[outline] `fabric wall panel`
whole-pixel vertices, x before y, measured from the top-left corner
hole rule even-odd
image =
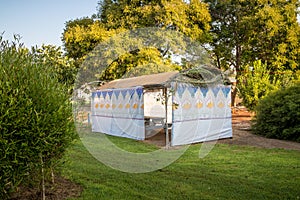
[[[224,138],[232,137],[231,117],[230,100],[230,86],[219,86],[208,88],[197,87],[179,83],[173,84],[172,87],[174,91],[173,98],[173,104],[178,104],[177,108],[173,109],[173,123],[172,130],[171,145],[180,145],[213,140]]]
[[[172,134],[171,145],[181,145],[218,139],[232,137],[231,114],[230,101],[231,103],[230,86],[219,85],[214,88],[209,88],[195,87],[180,83],[176,83],[176,88],[173,83],[170,91],[174,91],[172,97],[172,105],[168,105],[170,112],[172,109],[172,117],[167,117],[172,119]],[[112,135],[142,140],[145,138],[144,115],[144,102],[143,87],[136,87],[134,88],[121,89],[98,91],[92,94],[92,130],[95,132],[100,132]],[[152,113],[145,108],[145,114]],[[159,116],[163,114],[158,112]]]
[[[92,118],[91,116],[92,124],[92,131],[98,130],[96,131],[105,133],[110,131],[111,127],[111,112],[109,107],[110,101],[106,91],[103,92],[100,91],[96,92],[96,95],[92,95],[92,97],[93,97],[91,102],[92,110]],[[104,121],[106,122],[104,123],[100,123]]]
[[[143,87],[133,87],[135,88],[119,89],[107,90],[94,92],[96,94],[92,94],[92,108],[94,109],[92,113],[92,132],[100,132],[116,136],[131,138],[141,140],[145,138],[144,133],[144,123],[143,100]],[[100,98],[97,93],[101,93]],[[96,105],[98,102],[98,106]]]

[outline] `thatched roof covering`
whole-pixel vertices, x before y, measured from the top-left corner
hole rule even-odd
[[[152,89],[159,88],[168,87],[168,83],[172,81],[180,82],[195,85],[199,85],[204,86],[215,84],[228,84],[228,80],[219,69],[211,67],[203,66],[201,67],[195,68],[187,70],[180,72],[177,71],[161,73],[128,78],[114,80],[103,85],[98,88],[100,90],[107,89],[128,88],[138,86],[142,86],[145,88],[154,88]]]
[[[136,77],[121,79],[114,80],[103,85],[99,88],[100,90],[105,89],[127,88],[128,88],[136,86],[151,87],[162,87],[177,74],[179,73],[178,71],[174,71],[172,72],[159,73],[157,74],[145,75]]]

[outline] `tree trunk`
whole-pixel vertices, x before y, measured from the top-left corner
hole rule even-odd
[[[55,182],[55,178],[53,168],[51,166],[51,179],[53,185]]]
[[[236,107],[236,99],[238,91],[237,87],[238,83],[238,80],[236,76],[236,81],[234,85],[233,86],[231,96],[231,106],[232,108]]]
[[[236,61],[235,65],[237,66],[235,66],[236,72],[236,78],[235,76],[236,81],[233,89],[231,98],[232,98],[231,102],[231,106],[234,107],[236,107],[236,98],[238,91],[239,81],[239,77],[241,74],[240,68],[241,62],[241,47],[238,43],[236,46]]]
[[[42,180],[41,187],[42,185],[42,200],[45,200],[46,199],[45,192],[45,178],[44,169],[44,165],[42,155],[40,155],[41,162],[41,166]]]

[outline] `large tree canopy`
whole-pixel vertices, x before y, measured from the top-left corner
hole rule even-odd
[[[260,59],[266,62],[272,66],[273,70],[283,69],[292,70],[299,70],[300,68],[299,64],[300,58],[300,25],[297,21],[297,9],[300,1],[296,0],[287,1],[283,0],[277,0],[267,1],[265,0],[261,6],[255,5],[255,13],[252,20],[248,18],[249,23],[253,28],[249,35],[249,42],[251,49],[248,48],[251,57]]]
[[[213,40],[211,44],[219,67],[223,67],[234,66],[238,72],[241,66],[259,60],[265,62],[275,70],[280,69],[299,69],[300,47],[300,27],[297,21],[297,9],[299,4],[299,0],[255,0],[251,1],[239,0],[224,0],[220,1],[210,0],[205,0],[209,5],[212,18],[212,26]]]
[[[196,39],[203,42],[207,40],[208,34],[210,27],[209,23],[211,19],[208,8],[206,4],[198,0],[185,1],[181,0],[148,0],[144,1],[136,0],[131,1],[123,0],[114,1],[110,0],[99,1],[99,8],[98,15],[107,28],[112,29],[124,28],[129,29],[145,27],[164,27],[179,31],[194,39]]]
[[[193,39],[202,43],[206,42],[209,38],[210,20],[210,16],[207,5],[198,0],[187,1],[179,0],[164,1],[162,0],[142,1],[132,0],[134,1],[120,0],[104,0],[99,2],[97,17],[77,19],[66,23],[66,27],[63,34],[63,43],[68,56],[76,60],[78,66],[82,63],[86,55],[90,52],[100,43],[114,35],[128,30],[132,30],[137,28],[154,27],[177,31]],[[164,55],[167,53],[159,49],[155,50],[151,49],[139,49],[138,53],[129,52],[113,62],[106,71],[104,77],[109,77],[109,79],[119,78],[123,74],[112,74],[116,72],[122,72],[126,69],[133,69],[132,66],[136,67],[148,60],[147,56],[150,55],[153,62],[157,61],[157,64],[165,64],[170,62],[170,58]],[[122,69],[118,70],[119,66]]]
[[[76,62],[78,67],[85,58],[86,55],[94,49],[96,45],[112,36],[116,31],[113,30],[109,31],[104,27],[104,24],[99,21],[94,21],[93,19],[85,18],[77,19],[73,21],[69,21],[66,23],[66,27],[64,31],[62,40],[63,40],[64,47],[68,57],[73,58]]]
[[[297,20],[297,9],[299,4],[299,0],[253,0],[249,1],[241,0],[223,0],[219,1],[213,0],[204,0],[209,6],[212,19],[211,26],[211,31],[213,38],[210,46],[214,55],[216,63],[219,68],[227,68],[232,67],[236,70],[237,82],[238,88],[240,76],[244,73],[243,68],[251,66],[255,61],[260,60],[265,63],[273,74],[283,70],[290,70],[295,71],[300,69],[300,26]],[[238,90],[234,89],[232,105],[234,105],[234,100]]]

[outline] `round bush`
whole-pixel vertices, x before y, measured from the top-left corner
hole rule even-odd
[[[272,93],[260,101],[257,108],[257,112],[256,117],[253,124],[253,129],[256,134],[271,138],[290,140],[300,142],[300,84],[299,82],[293,86]]]
[[[35,61],[34,56],[29,51],[17,42],[13,43],[6,41],[2,41],[0,36],[0,140],[0,199],[6,198],[13,189],[25,180],[32,180],[37,178],[36,174],[41,171],[40,168],[48,168],[60,158],[67,147],[75,137],[74,126],[72,119],[72,110],[67,92],[65,86],[59,83],[51,68]]]

